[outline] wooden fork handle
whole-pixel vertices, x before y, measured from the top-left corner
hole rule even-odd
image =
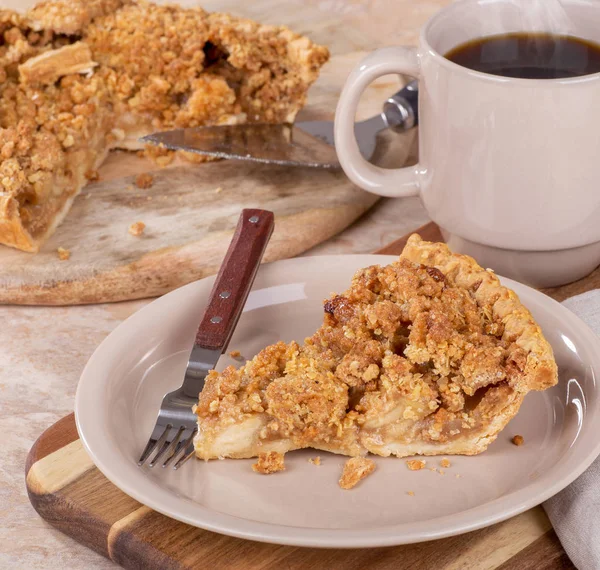
[[[197,332],[195,344],[202,348],[224,351],[227,347],[244,306],[265,250],[274,228],[274,216],[272,212],[258,209],[244,209],[241,215],[236,229],[212,290],[206,310]]]

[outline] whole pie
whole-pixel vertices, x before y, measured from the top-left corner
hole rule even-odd
[[[11,10],[0,10],[0,210],[0,243],[28,251],[36,251],[67,213],[72,202],[111,148],[138,149],[138,137],[153,131],[202,125],[253,122],[291,122],[304,103],[307,90],[328,58],[328,50],[283,27],[266,26],[224,14],[210,14],[199,8],[187,9],[172,5],[162,6],[134,0],[51,0],[40,3],[23,16]]]
[[[323,325],[302,344],[280,342],[268,347],[239,369],[228,367],[222,373],[210,372],[196,408],[199,432],[195,440],[196,455],[201,459],[254,457],[266,452],[280,453],[308,447],[351,456],[378,455],[403,457],[413,455],[459,454],[472,455],[484,451],[517,412],[528,391],[545,389],[557,384],[557,368],[551,348],[533,318],[514,292],[502,285],[492,271],[482,269],[471,257],[453,254],[445,244],[425,242],[413,234],[399,259],[387,266],[373,266],[357,271],[348,290],[325,301]]]

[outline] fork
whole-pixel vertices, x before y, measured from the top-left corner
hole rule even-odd
[[[235,232],[212,289],[206,309],[199,326],[181,387],[166,394],[163,398],[157,420],[145,448],[137,463],[142,466],[150,459],[148,466],[152,469],[161,459],[163,468],[173,464],[174,469],[180,468],[194,453],[193,440],[197,432],[197,418],[192,408],[198,401],[198,397],[203,388],[206,375],[214,368],[220,356],[226,349],[240,316],[274,227],[274,216],[272,212],[258,209],[244,209],[240,217]]]

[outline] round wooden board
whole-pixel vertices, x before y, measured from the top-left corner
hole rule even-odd
[[[252,206],[272,210],[276,218],[276,228],[263,261],[271,261],[297,255],[343,230],[376,202],[377,198],[354,187],[341,171],[334,172],[307,168],[289,168],[238,161],[225,161],[197,164],[178,161],[164,170],[132,153],[118,151],[111,153],[100,169],[100,180],[87,186],[76,200],[68,216],[37,255],[0,246],[0,304],[66,305],[118,301],[155,296],[216,272],[223,257],[242,209]],[[308,103],[299,116],[299,120],[332,119],[339,92],[349,71],[367,52],[335,53],[310,91]],[[365,118],[379,112],[386,97],[401,87],[399,77],[391,76],[374,83],[365,93],[358,118]],[[414,135],[398,137],[391,143],[395,150],[390,153],[389,134],[378,147],[379,163],[384,164],[392,153],[394,164],[403,163],[408,155]],[[144,191],[134,185],[135,175],[141,172],[152,172],[155,183]],[[139,220],[147,226],[141,238],[128,234],[128,227]],[[60,261],[56,253],[59,246],[72,252],[69,261]],[[331,34],[333,44],[339,32],[335,31]]]
[[[145,191],[133,185],[134,176],[107,179],[88,186],[77,200],[65,222],[37,255],[4,249],[0,253],[2,268],[0,301],[6,303],[37,304],[73,304],[115,301],[159,295],[191,281],[216,272],[225,253],[241,210],[248,207],[258,207],[275,211],[276,228],[264,258],[268,261],[296,255],[340,231],[369,207],[375,199],[349,186],[342,173],[311,170],[296,171],[280,167],[229,161],[192,166],[184,165],[153,172],[154,185]],[[132,157],[115,155],[106,166],[123,172],[123,164],[137,160]],[[142,237],[135,237],[128,233],[129,226],[137,220],[147,225]],[[56,252],[59,246],[70,250],[71,258],[60,262]]]

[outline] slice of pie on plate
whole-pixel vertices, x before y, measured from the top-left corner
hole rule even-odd
[[[11,10],[0,10],[0,212],[0,243],[28,251],[36,251],[67,213],[72,202],[111,148],[139,149],[138,137],[153,131],[212,124],[292,121],[305,101],[307,91],[328,58],[328,50],[283,27],[266,26],[224,14],[209,14],[200,8],[186,9],[173,5],[163,6],[132,0],[51,0],[40,3],[23,16]]]
[[[551,348],[529,311],[522,305],[516,294],[502,285],[492,271],[482,269],[472,258],[452,253],[445,244],[425,242],[413,234],[398,261],[384,267],[374,266],[357,271],[348,290],[325,301],[323,325],[302,344],[280,342],[268,347],[238,370],[230,366],[221,373],[210,372],[196,408],[199,430],[195,443],[196,456],[203,459],[256,457],[260,452],[284,452],[308,447],[350,456],[361,456],[369,453],[384,456],[455,454],[473,455],[484,451],[517,412],[527,392],[544,389],[557,384],[557,369]]]

